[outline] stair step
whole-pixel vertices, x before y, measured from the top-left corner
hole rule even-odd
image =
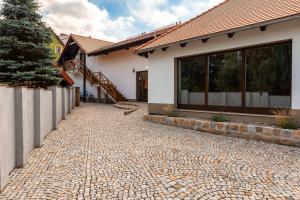
[[[117,90],[115,85],[107,78],[101,73],[95,73],[91,71],[87,66],[86,68],[87,80],[93,85],[99,85],[101,84],[101,86],[116,102],[123,101],[127,101],[127,99]],[[78,68],[78,70],[82,75],[84,72],[84,70],[82,66]],[[105,80],[105,83],[100,83],[100,80]],[[68,66],[69,65],[73,63],[68,62]],[[114,97],[114,94],[116,94],[116,97]],[[76,61],[73,62],[76,63]],[[101,79],[98,78],[101,77]]]

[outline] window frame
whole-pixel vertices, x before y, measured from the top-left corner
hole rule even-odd
[[[283,44],[291,44],[292,51],[293,49],[292,40],[285,40],[281,41],[248,46],[217,51],[199,54],[196,54],[187,56],[177,57],[174,59],[175,67],[175,92],[175,103],[178,109],[199,110],[209,111],[232,112],[244,113],[261,114],[271,114],[275,108],[253,107],[246,107],[246,57],[245,52],[250,49],[257,48],[265,47]],[[241,106],[236,107],[228,106],[213,106],[208,104],[209,82],[209,56],[217,54],[227,53],[236,51],[241,51],[242,55],[242,61],[240,73],[241,83]],[[178,95],[179,91],[179,84],[178,82],[180,74],[179,67],[179,61],[185,58],[196,57],[199,56],[205,56],[205,61],[206,65],[205,68],[206,72],[205,81],[205,105],[198,105],[178,104],[180,96]],[[293,72],[292,65],[293,67],[293,61],[291,64],[291,76]],[[292,98],[292,87],[290,93]],[[292,75],[291,77],[291,85],[292,83]],[[291,107],[291,101],[290,104]]]
[[[63,46],[61,45],[55,45],[55,54],[60,55],[61,54],[63,50]],[[59,52],[57,52],[57,47],[59,47],[61,51]]]

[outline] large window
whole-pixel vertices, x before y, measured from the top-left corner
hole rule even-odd
[[[209,60],[209,84],[208,103],[209,105],[218,106],[241,106],[241,79],[242,55],[240,51],[230,52],[226,53],[210,55],[208,56]]]
[[[179,61],[179,66],[178,70],[179,74],[179,97],[180,95],[179,102],[180,104],[193,105],[205,105],[205,79],[206,69],[205,57],[203,56],[197,56],[199,57],[194,57],[183,59]]]
[[[278,44],[255,47],[233,51],[197,56],[186,58],[178,59],[178,108],[192,108],[191,105],[198,109],[261,113],[268,113],[276,108],[291,108],[291,86],[292,64],[292,42],[287,42]]]
[[[283,44],[264,47],[247,49],[245,52],[246,60],[246,106],[249,107],[280,108],[289,108],[291,100],[291,76],[292,62],[291,57],[292,52],[291,43],[286,43],[288,44]]]

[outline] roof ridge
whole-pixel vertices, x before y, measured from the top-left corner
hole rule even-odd
[[[177,26],[176,26],[172,29],[168,31],[156,38],[136,48],[135,47],[135,51],[137,51],[146,46],[149,44],[150,44],[155,41],[162,38],[163,37],[174,31],[187,24],[204,15],[217,8],[231,0],[224,0],[224,1],[216,5],[204,12],[190,19],[185,22],[180,24]]]
[[[113,42],[101,39],[96,38],[89,36],[84,36],[77,34],[71,33],[70,36],[75,36],[82,37],[88,39],[98,40],[98,41],[110,43],[115,43]]]

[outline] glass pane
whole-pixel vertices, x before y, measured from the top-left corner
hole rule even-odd
[[[187,58],[179,60],[179,66],[178,71],[179,75],[178,78],[179,100],[178,98],[179,104],[200,105],[204,105],[205,103],[205,57],[203,56],[197,56],[199,57],[195,57]]]
[[[292,47],[291,43],[286,43],[288,44],[283,44],[257,48],[253,48],[246,50],[246,106],[249,107],[280,108],[290,108],[291,104],[291,80],[292,58]]]
[[[208,103],[209,105],[218,106],[241,106],[241,85],[240,74],[242,58],[242,54],[239,50],[234,52],[231,52],[219,54],[211,55],[209,57],[209,84]]]

